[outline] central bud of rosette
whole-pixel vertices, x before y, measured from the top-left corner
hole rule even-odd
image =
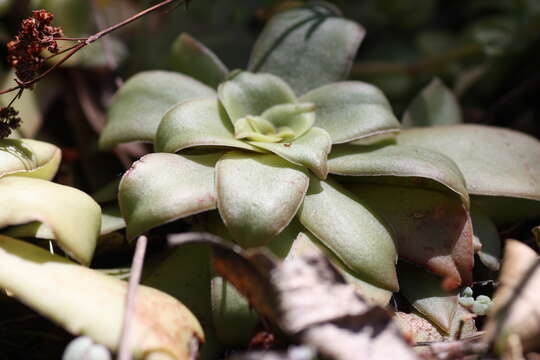
[[[245,139],[249,141],[264,142],[270,143],[289,142],[301,136],[311,129],[315,121],[315,105],[311,103],[292,103],[290,104],[282,104],[273,106],[259,115],[248,115],[238,119],[234,123],[235,137],[238,139]]]

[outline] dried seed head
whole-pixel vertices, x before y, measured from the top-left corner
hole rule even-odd
[[[18,128],[21,124],[21,120],[18,116],[19,113],[13,107],[10,106],[6,107],[0,107],[0,139],[4,138],[10,135],[12,131]]]
[[[21,24],[21,29],[14,39],[7,44],[8,56],[8,62],[16,71],[16,75],[21,82],[28,82],[37,76],[38,72],[45,60],[41,54],[45,48],[52,53],[58,53],[58,45],[55,39],[63,35],[61,28],[50,25],[54,17],[51,13],[44,10],[36,10],[31,17],[23,20]]]

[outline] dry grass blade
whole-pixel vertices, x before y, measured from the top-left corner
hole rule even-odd
[[[135,305],[136,293],[140,281],[143,265],[147,242],[146,236],[140,236],[137,241],[135,253],[133,259],[131,270],[131,275],[128,284],[128,291],[126,295],[126,302],[123,323],[118,354],[118,360],[130,360],[132,357],[129,341]]]

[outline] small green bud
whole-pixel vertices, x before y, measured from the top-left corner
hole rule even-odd
[[[473,295],[473,291],[470,287],[466,287],[466,288],[462,290],[462,296],[465,297],[472,297]]]
[[[93,360],[111,360],[111,355],[108,349],[104,346],[100,344],[94,344],[90,349],[84,359]]]
[[[461,305],[467,308],[468,308],[472,307],[474,303],[474,299],[471,297],[459,297],[458,300]]]
[[[472,311],[476,314],[480,316],[482,316],[486,315],[490,308],[491,307],[490,304],[480,303],[482,302],[475,301],[472,307]]]
[[[476,298],[476,302],[482,303],[485,304],[490,305],[492,301],[491,300],[488,296],[484,295],[480,295]]]
[[[89,337],[85,336],[81,336],[74,339],[68,344],[63,353],[62,360],[77,360],[82,358],[92,346],[93,342]]]

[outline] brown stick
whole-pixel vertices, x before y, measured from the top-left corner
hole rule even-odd
[[[136,291],[140,281],[144,260],[147,242],[147,236],[140,236],[137,241],[135,252],[132,263],[130,278],[128,284],[128,290],[126,295],[126,299],[123,323],[120,340],[117,360],[131,360],[132,354],[129,341],[136,297]]]

